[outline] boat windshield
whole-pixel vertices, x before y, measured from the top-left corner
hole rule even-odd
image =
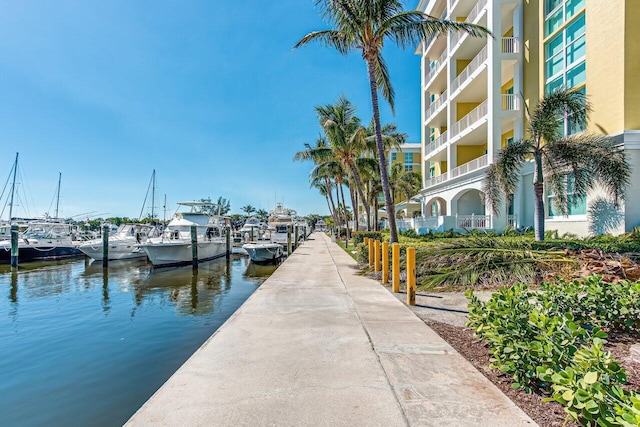
[[[69,229],[67,226],[59,225],[55,226],[47,225],[31,225],[25,232],[23,236],[25,238],[63,238],[69,236]]]

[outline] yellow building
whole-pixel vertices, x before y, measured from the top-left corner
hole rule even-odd
[[[632,24],[640,14],[640,0],[421,0],[416,9],[433,16],[478,24],[490,29],[495,37],[486,39],[455,33],[439,36],[422,44],[417,51],[421,54],[423,185],[421,192],[424,219],[416,228],[436,229],[465,228],[486,228],[500,231],[508,226],[533,226],[533,205],[532,166],[529,162],[523,166],[521,183],[510,205],[501,212],[491,212],[482,199],[481,190],[485,171],[505,145],[524,136],[524,103],[534,107],[545,93],[559,87],[575,87],[585,91],[594,111],[588,126],[589,131],[605,132],[619,140],[626,150],[632,163],[640,166],[640,110],[640,93],[633,90],[632,79],[640,67],[636,29]],[[600,199],[600,194],[573,195],[582,201],[571,208],[569,217],[562,216],[552,209],[552,194],[547,194],[546,228],[582,234],[625,231],[639,224],[640,207],[628,200],[617,226],[601,229],[594,225],[601,219],[589,214],[595,201]],[[579,132],[583,129],[567,129],[568,133]]]

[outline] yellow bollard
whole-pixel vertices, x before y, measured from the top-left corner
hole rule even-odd
[[[393,243],[392,246],[392,292],[397,293],[400,289],[400,247],[399,243]]]
[[[380,272],[380,243],[382,243],[378,240],[374,240],[374,271],[378,272],[379,270]]]
[[[416,252],[415,248],[407,248],[406,254],[407,260],[407,304],[412,306],[416,304],[416,281],[415,258]]]
[[[369,251],[369,266],[373,266],[374,262],[374,248],[373,239],[371,239],[370,238],[368,247]]]
[[[383,242],[382,245],[382,283],[387,285],[388,281],[389,268],[388,261],[389,255],[388,251],[389,247],[389,243],[387,242]]]
[[[364,237],[363,242],[364,244],[368,246],[368,237]]]

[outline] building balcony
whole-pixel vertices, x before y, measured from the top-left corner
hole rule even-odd
[[[481,14],[485,9],[487,5],[487,0],[479,0],[470,12],[464,22],[467,23],[476,23],[476,22]],[[450,45],[452,52],[460,41],[468,36],[468,34],[464,32],[452,32]],[[458,0],[450,0],[449,2],[450,10],[454,10],[453,9]]]
[[[520,43],[517,37],[503,37],[501,41],[501,49],[502,53],[507,54],[520,54]]]
[[[456,215],[456,220],[457,228],[462,229],[492,229],[492,215],[479,215],[473,214],[471,215]]]
[[[488,162],[488,156],[486,154],[482,156],[472,160],[453,169],[449,173],[450,178],[452,179],[457,177],[477,170],[487,166]]]
[[[514,94],[502,94],[502,111],[509,112],[518,112],[521,108],[520,104],[521,100],[519,96]]]
[[[425,124],[427,124],[434,115],[440,112],[446,103],[447,97],[447,90],[446,90],[440,94],[439,98],[438,98],[428,105],[428,107],[425,113]]]
[[[471,80],[471,78],[475,73],[478,70],[484,65],[487,60],[488,54],[488,50],[486,45],[471,61],[468,65],[455,79],[451,84],[451,92],[452,94],[458,90],[458,89],[466,84],[466,82]]]
[[[429,86],[429,85],[434,79],[442,70],[447,61],[447,52],[446,47],[438,58],[430,67],[427,71],[425,78],[425,88]]]
[[[428,188],[436,185],[446,181],[448,180],[448,173],[446,172],[440,175],[429,179],[425,181],[425,183],[424,188]]]
[[[452,126],[449,138],[453,142],[454,138],[458,137],[468,129],[476,127],[481,121],[486,120],[488,113],[488,103],[486,100],[479,105]]]
[[[429,159],[437,150],[438,152],[440,148],[445,147],[448,141],[448,131],[445,131],[432,142],[426,145],[425,149],[425,153],[424,160]]]

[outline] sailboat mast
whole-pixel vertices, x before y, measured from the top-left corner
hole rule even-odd
[[[58,218],[59,210],[59,200],[60,196],[61,178],[61,173],[59,173],[59,178],[57,190],[56,205],[55,214],[55,218]]]
[[[156,182],[155,184],[156,172],[154,168],[152,175],[152,195],[151,212],[151,216],[152,222],[155,218],[155,192]]]
[[[163,217],[163,224],[166,224],[166,193],[164,196],[164,203],[163,208],[164,212]]]
[[[13,168],[13,178],[11,190],[11,196],[9,210],[9,221],[11,221],[13,208],[14,198],[16,179],[17,168],[18,164],[18,159],[19,153],[16,153],[16,156]]]

